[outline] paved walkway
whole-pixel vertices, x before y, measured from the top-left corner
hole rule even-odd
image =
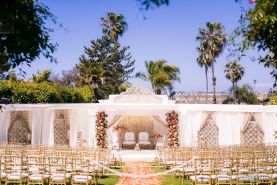
[[[160,185],[160,181],[161,181],[163,177],[159,177],[141,178],[136,178],[124,177],[120,177],[119,182],[117,185]],[[150,165],[144,162],[126,162],[124,166],[123,167],[123,171],[127,173],[140,174],[146,174],[153,173],[153,172]]]

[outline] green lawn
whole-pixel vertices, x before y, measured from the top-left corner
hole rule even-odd
[[[110,175],[109,176],[105,175],[106,176],[102,176],[98,181],[98,185],[114,185],[118,183],[119,179],[119,178],[118,176]]]
[[[162,179],[161,185],[180,185],[180,183],[178,177],[172,174],[168,174],[170,175],[165,175],[163,181]],[[162,172],[166,170],[162,167],[158,165],[160,164],[156,162],[150,162],[149,165],[152,165],[152,168],[154,172]],[[185,180],[184,184],[187,185],[191,184],[189,180]]]

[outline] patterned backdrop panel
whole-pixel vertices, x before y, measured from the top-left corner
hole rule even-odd
[[[12,111],[11,114],[11,118],[10,125],[8,131],[8,142],[11,143],[22,143],[31,144],[31,130],[29,120],[29,116],[28,111]]]
[[[68,110],[56,110],[55,112],[54,129],[54,144],[57,145],[69,145],[69,134],[70,128],[69,119],[69,115]]]
[[[218,145],[219,131],[217,126],[211,114],[208,114],[207,118],[206,118],[201,127],[199,131],[199,135],[198,137],[202,146],[216,146]]]
[[[242,132],[242,144],[259,144],[263,143],[264,137],[264,133],[262,129],[259,125],[257,121],[257,120],[254,115],[250,115],[250,116],[247,121],[244,125]]]

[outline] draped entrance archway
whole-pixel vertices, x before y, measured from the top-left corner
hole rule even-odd
[[[116,141],[120,147],[121,148],[125,139],[124,135],[125,137],[126,132],[133,133],[134,135],[134,142],[137,143],[140,141],[139,135],[144,132],[148,134],[148,139],[150,143],[150,148],[154,148],[157,142],[160,141],[164,141],[164,145],[166,145],[167,144],[165,139],[167,134],[167,130],[166,123],[162,121],[160,117],[156,115],[152,116],[134,116],[130,115],[124,116],[120,116],[116,115],[113,119],[108,125],[107,131],[108,141],[108,145],[113,145]],[[122,126],[127,129],[126,130],[125,132],[118,132],[113,129],[118,125]],[[160,135],[160,137],[154,137],[158,135]]]

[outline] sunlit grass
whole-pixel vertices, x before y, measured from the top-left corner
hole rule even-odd
[[[161,185],[180,185],[180,181],[178,177],[173,174],[170,174],[166,175],[162,178]],[[164,167],[159,165],[159,163],[155,162],[151,162],[148,164],[152,165],[152,168],[155,173],[156,171],[156,173],[165,171],[165,168]],[[184,185],[189,185],[190,183],[190,181],[189,180],[185,180],[184,183]]]

